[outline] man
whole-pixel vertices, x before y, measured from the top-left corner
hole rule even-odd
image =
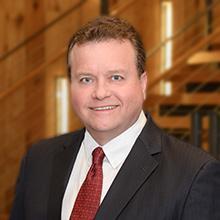
[[[220,166],[219,162],[204,152],[196,148],[167,135],[155,125],[150,115],[143,113],[142,106],[145,99],[147,78],[145,70],[145,54],[143,45],[138,34],[132,26],[126,22],[117,18],[107,17],[100,17],[82,27],[71,39],[68,52],[68,64],[71,87],[72,103],[76,113],[85,125],[85,129],[72,133],[40,142],[30,149],[23,161],[17,186],[15,201],[12,211],[11,220],[40,220],[44,219],[59,220],[77,219],[86,220],[92,219],[101,220],[144,220],[220,220]],[[99,153],[99,159],[94,155]]]

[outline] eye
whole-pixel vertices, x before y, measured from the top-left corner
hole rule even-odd
[[[89,84],[93,82],[91,81],[93,81],[91,77],[82,77],[81,79],[80,77],[80,82],[84,84]]]
[[[124,79],[125,78],[120,75],[116,74],[117,75],[112,75],[111,78],[113,81],[120,81]]]

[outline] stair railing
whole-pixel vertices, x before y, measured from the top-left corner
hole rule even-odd
[[[65,55],[66,51],[65,47],[64,49],[52,58],[45,63],[36,68],[29,73],[25,75],[23,79],[19,80],[12,85],[10,86],[11,87],[0,93],[0,100],[4,99],[4,98],[15,91],[23,85],[28,81],[37,75],[40,71],[41,70],[45,68],[49,65],[57,60],[61,57]],[[148,58],[149,58],[156,54],[168,41],[173,40],[174,40],[180,36],[196,23],[197,19],[202,18],[208,11],[213,9],[220,1],[220,0],[217,0],[205,10],[202,12],[198,14],[183,27],[176,31],[173,35],[157,45],[151,50],[150,50],[148,54]],[[37,36],[43,32],[56,23],[61,19],[68,15],[82,5],[85,1],[86,0],[82,0],[76,5],[72,8],[68,10],[62,15],[54,21],[49,24],[44,28],[30,37],[10,51],[2,56],[0,59],[1,61],[5,59],[19,49],[25,45]],[[116,13],[120,13],[122,12],[133,5],[136,1],[134,0],[130,0],[132,1],[127,1],[125,5],[124,3],[118,10],[112,10],[114,11],[109,14],[120,16]],[[158,78],[157,78],[151,82],[150,81],[149,88],[150,90],[162,80],[170,75],[170,71],[168,70]],[[189,54],[187,53],[184,58],[178,61],[173,65],[179,65],[179,63],[183,63],[188,58]]]
[[[63,13],[53,20],[47,24],[42,28],[25,39],[20,43],[13,48],[8,51],[0,56],[0,62],[4,61],[6,59],[11,55],[16,52],[20,49],[22,48],[42,34],[46,32],[46,31],[52,27],[57,23],[65,18],[69,15],[74,11],[75,11],[84,4],[87,0],[80,0],[79,2],[68,9]]]

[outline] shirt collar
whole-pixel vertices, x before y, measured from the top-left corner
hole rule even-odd
[[[116,168],[124,162],[136,140],[141,132],[147,120],[145,115],[143,111],[141,111],[141,112],[138,119],[137,120],[133,125],[118,136],[114,138],[104,145],[100,147],[102,147],[106,157],[105,158],[104,160],[108,160],[111,165],[114,169]],[[83,141],[83,145],[88,163],[91,163],[92,159],[92,152],[95,148],[99,146],[97,142],[94,139],[89,133],[86,129],[84,140]]]

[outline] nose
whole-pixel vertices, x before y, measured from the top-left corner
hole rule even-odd
[[[94,88],[94,90],[92,96],[95,99],[102,100],[110,96],[110,91],[108,85],[104,82],[99,81]]]

